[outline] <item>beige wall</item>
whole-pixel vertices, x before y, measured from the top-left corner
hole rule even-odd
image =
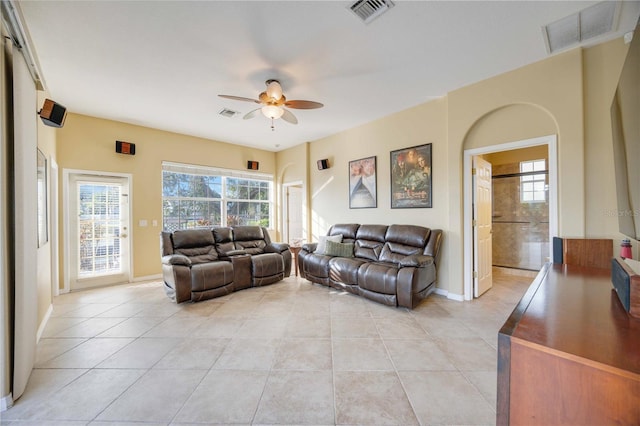
[[[57,150],[61,187],[63,169],[125,173],[133,175],[132,203],[133,275],[134,279],[160,274],[159,237],[162,219],[161,168],[162,161],[167,161],[244,170],[248,160],[258,161],[262,172],[276,175],[275,153],[209,140],[162,131],[124,123],[69,113],[64,127],[58,131]],[[115,140],[131,142],[136,144],[136,155],[132,156],[115,153]],[[141,219],[147,219],[149,227],[138,226]],[[158,227],[151,226],[154,219],[158,221]],[[64,253],[61,257],[61,274],[64,261]],[[62,197],[59,205],[64,209]],[[64,230],[61,222],[61,235]]]
[[[444,97],[326,138],[294,147],[276,154],[104,120],[71,114],[58,137],[58,161],[61,168],[100,170],[134,174],[134,275],[138,277],[158,274],[160,270],[157,252],[158,228],[135,226],[140,219],[161,220],[159,175],[161,161],[166,160],[242,169],[248,159],[260,161],[262,171],[274,173],[278,184],[302,181],[308,198],[309,240],[315,240],[336,222],[381,223],[409,223],[444,229],[445,236],[437,287],[458,297],[463,294],[463,175],[462,160],[464,150],[554,134],[558,137],[559,235],[567,237],[607,236],[619,240],[616,219],[602,214],[604,208],[616,209],[608,107],[627,48],[619,39],[588,49],[576,49],[457,90]],[[390,151],[426,143],[433,143],[433,209],[390,209]],[[377,209],[350,209],[348,205],[348,161],[373,155],[377,156]],[[136,143],[137,156],[131,157],[114,154],[114,140],[124,140]],[[328,158],[332,168],[317,171],[316,160]],[[277,209],[277,222],[280,229],[282,213]]]
[[[56,128],[45,126],[41,120],[37,118],[38,147],[43,153],[47,159],[47,182],[48,192],[47,196],[48,218],[48,234],[49,238],[47,243],[37,249],[37,283],[38,305],[38,324],[42,327],[46,315],[52,303],[52,297],[53,285],[58,279],[52,276],[52,236],[53,230],[51,202],[52,198],[51,161],[56,161]],[[47,96],[44,92],[38,92],[38,105],[41,106]]]
[[[445,236],[449,232],[447,172],[449,162],[447,148],[447,99],[443,98],[401,112],[359,127],[311,143],[309,160],[310,178],[309,184],[312,239],[316,242],[319,235],[324,235],[333,223],[346,223],[415,224],[445,230]],[[390,209],[390,151],[432,142],[433,208],[421,209]],[[350,209],[348,197],[349,180],[348,161],[371,156],[377,156],[377,208]],[[449,259],[443,255],[439,269],[441,281],[447,282]],[[331,168],[324,170],[317,170],[316,160],[328,158]],[[444,242],[445,246],[449,243],[446,236]]]
[[[614,219],[592,214],[607,205],[615,209],[612,154],[608,118],[608,93],[614,86],[626,52],[622,38],[591,49],[576,49],[452,92],[445,97],[321,140],[311,143],[309,163],[313,239],[323,234],[333,222],[382,223],[410,223],[445,229],[444,254],[439,269],[438,288],[460,297],[463,293],[463,150],[556,134],[558,139],[559,231],[560,236],[585,237],[606,233],[611,238],[619,238]],[[390,209],[389,194],[389,151],[429,142],[433,143],[433,209]],[[353,210],[348,209],[347,161],[377,155],[378,208]],[[320,158],[331,158],[332,168],[325,171],[316,171],[312,165]],[[592,176],[592,170],[598,170],[603,179]],[[601,193],[607,193],[603,205]]]

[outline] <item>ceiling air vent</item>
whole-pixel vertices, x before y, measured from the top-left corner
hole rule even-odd
[[[586,41],[592,38],[606,34],[615,30],[616,22],[619,13],[620,1],[605,1],[589,7],[579,12],[556,21],[548,25],[543,27],[543,33],[548,52],[553,53]]]
[[[223,108],[220,112],[219,110],[219,115],[229,118],[231,118],[238,114],[239,114],[239,112],[225,108]]]
[[[395,5],[391,0],[358,0],[349,7],[352,12],[362,20],[366,25],[387,11]]]

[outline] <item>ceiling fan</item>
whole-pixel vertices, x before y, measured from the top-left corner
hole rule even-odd
[[[280,118],[292,124],[298,124],[297,118],[288,110],[285,107],[297,109],[314,109],[323,107],[323,104],[318,102],[305,100],[287,100],[283,93],[279,80],[270,79],[265,82],[267,87],[265,91],[259,94],[258,100],[249,98],[230,95],[217,95],[221,97],[234,100],[246,101],[261,104],[261,107],[249,112],[243,117],[245,120],[253,118],[260,110],[265,117],[271,119],[271,129],[275,130],[273,121]]]

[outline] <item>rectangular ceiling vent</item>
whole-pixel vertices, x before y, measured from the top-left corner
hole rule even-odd
[[[225,108],[223,108],[220,112],[219,110],[219,115],[223,116],[224,117],[231,118],[238,114],[239,114],[239,112]]]
[[[616,29],[617,21],[620,5],[620,1],[605,1],[589,7],[579,12],[556,21],[548,25],[543,27],[543,33],[548,53],[554,53],[560,50],[574,46],[586,41],[592,38],[610,33]]]
[[[349,7],[352,12],[357,16],[366,24],[368,24],[381,15],[393,7],[394,7],[394,3],[390,0],[358,0]]]

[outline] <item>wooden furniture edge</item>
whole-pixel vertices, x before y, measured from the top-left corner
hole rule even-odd
[[[510,389],[511,342],[512,336],[520,321],[551,267],[551,263],[547,262],[543,266],[498,333],[497,372],[497,392],[496,425],[509,425]]]
[[[556,357],[564,359],[584,365],[619,376],[631,379],[640,382],[640,374],[619,368],[573,354],[555,349],[516,337],[512,337],[512,343],[518,344],[525,347],[531,348],[544,353],[550,354]]]

